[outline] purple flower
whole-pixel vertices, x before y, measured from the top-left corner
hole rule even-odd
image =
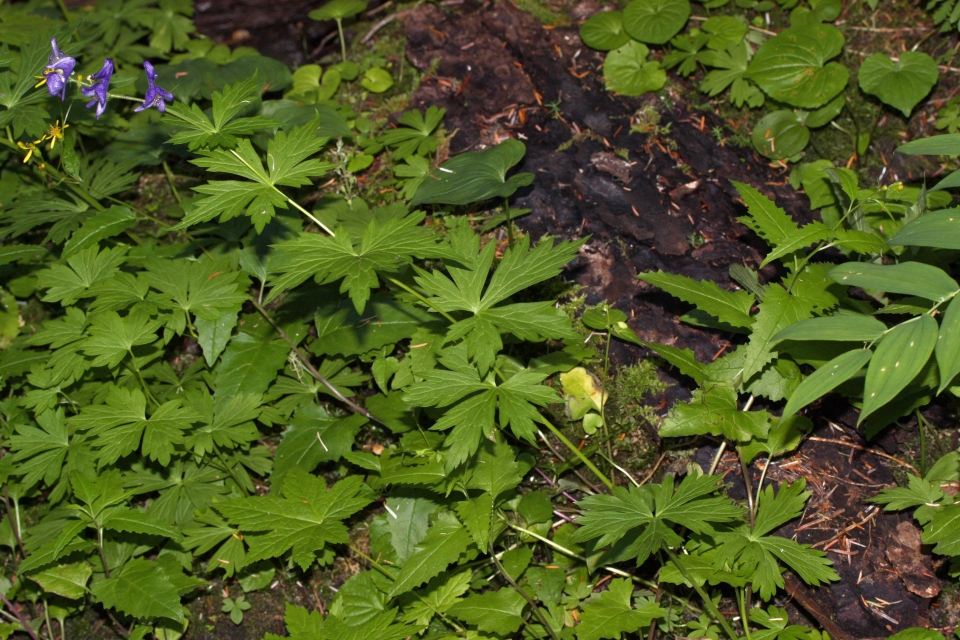
[[[51,38],[51,44],[53,51],[48,60],[48,64],[45,68],[43,72],[49,94],[52,96],[60,95],[61,100],[65,100],[67,80],[72,73],[76,65],[76,59],[70,56],[66,56],[59,50],[56,38]]]
[[[153,66],[149,61],[144,61],[143,65],[146,72],[148,84],[148,89],[145,95],[143,103],[133,110],[139,112],[152,107],[156,107],[158,111],[165,112],[165,101],[170,101],[174,100],[174,95],[155,84],[157,75]]]
[[[95,115],[97,119],[105,112],[106,107],[108,87],[114,70],[114,64],[111,58],[106,58],[100,71],[89,77],[97,81],[93,86],[81,88],[82,94],[87,97],[93,97],[94,99],[87,103],[85,107],[89,108],[96,104],[96,108]]]

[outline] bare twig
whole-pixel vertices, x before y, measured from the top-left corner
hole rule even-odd
[[[26,619],[22,616],[17,608],[13,604],[3,593],[0,593],[0,597],[6,606],[17,618],[21,626],[30,636],[34,640],[39,640],[38,636],[33,630]]]

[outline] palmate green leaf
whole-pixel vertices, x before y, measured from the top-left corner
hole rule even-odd
[[[741,290],[732,292],[722,289],[715,283],[709,280],[699,281],[683,276],[658,271],[638,274],[637,278],[661,288],[669,294],[695,306],[700,310],[716,318],[721,322],[737,327],[749,327],[754,321],[749,312],[755,301],[753,295],[746,291]]]
[[[627,5],[623,13],[623,27],[629,36],[641,42],[653,44],[665,44],[684,27],[690,14],[690,5],[688,0],[634,0]]]
[[[860,287],[865,289],[923,297],[938,302],[942,302],[957,293],[960,288],[956,281],[939,268],[923,263],[911,261],[892,265],[882,265],[870,263],[849,262],[836,266],[828,273],[828,277],[843,285]]]
[[[126,563],[119,574],[91,585],[91,592],[95,599],[106,607],[140,619],[168,619],[183,623],[184,617],[179,594],[172,581],[158,563],[139,558],[135,558]]]
[[[214,320],[208,320],[202,317],[197,317],[194,322],[198,336],[197,340],[203,352],[204,358],[209,368],[213,368],[219,356],[223,351],[231,339],[233,330],[238,324],[238,312],[227,310],[221,312],[220,317]]]
[[[772,98],[796,107],[814,109],[826,104],[846,87],[849,74],[847,68],[840,63],[828,61],[840,53],[844,44],[844,37],[836,27],[823,24],[810,24],[787,28],[764,43],[757,52],[749,66],[746,77],[755,82]]]
[[[798,448],[804,434],[813,429],[811,421],[803,417],[793,416],[791,417],[773,419],[768,434],[763,438],[757,438],[740,447],[739,451],[749,465],[758,455],[766,454],[767,458],[771,459]]]
[[[418,269],[417,282],[430,297],[429,301],[436,308],[449,313],[466,312],[471,315],[453,324],[447,332],[446,341],[464,340],[469,358],[475,361],[483,373],[487,372],[503,345],[500,335],[509,333],[522,340],[536,341],[574,337],[568,317],[558,312],[552,302],[501,304],[511,296],[538,283],[557,276],[563,267],[575,257],[581,243],[577,242],[542,242],[530,251],[527,237],[508,250],[485,286],[495,255],[495,248],[490,242],[480,251],[478,235],[466,229],[453,239],[458,254],[468,267],[447,266],[448,276],[438,270],[430,273]]]
[[[631,606],[633,586],[630,580],[619,578],[611,581],[606,591],[602,592],[598,597],[585,602],[576,631],[578,640],[599,640],[603,638],[618,639],[625,633],[633,633],[655,620],[664,616],[668,613],[655,602],[647,603],[636,609]]]
[[[439,360],[447,368],[420,372],[423,380],[406,388],[405,401],[412,406],[431,407],[450,407],[431,429],[439,431],[454,428],[444,442],[447,449],[446,469],[451,470],[463,462],[476,451],[482,437],[494,434],[495,414],[499,409],[499,424],[501,428],[510,427],[515,435],[532,443],[536,432],[534,422],[542,420],[537,409],[560,400],[553,388],[540,384],[548,374],[532,370],[521,370],[498,385],[490,376],[482,378],[476,367],[467,360],[465,347],[461,345],[445,351]]]
[[[240,142],[237,136],[248,135],[279,124],[271,119],[258,116],[233,119],[236,115],[259,99],[261,85],[257,74],[245,80],[225,87],[223,92],[214,92],[212,98],[213,122],[195,103],[189,107],[182,103],[176,102],[168,106],[168,112],[180,119],[186,129],[177,133],[170,138],[170,144],[188,144],[190,150],[194,151],[203,147],[232,149]]]
[[[126,356],[131,354],[133,347],[153,343],[157,338],[156,332],[162,321],[151,319],[147,314],[137,313],[122,317],[112,310],[96,316],[92,320],[88,331],[89,337],[81,343],[81,349],[85,355],[94,357],[93,366],[101,366],[116,367]]]
[[[485,442],[481,447],[469,478],[466,484],[467,488],[479,489],[491,496],[495,501],[503,493],[518,486],[523,478],[526,467],[517,462],[514,449],[504,442]]]
[[[574,540],[580,542],[599,538],[597,547],[615,543],[632,531],[636,530],[628,552],[637,557],[638,566],[661,547],[682,545],[683,539],[672,530],[672,526],[679,525],[698,533],[715,531],[712,524],[732,521],[741,517],[743,511],[724,498],[709,496],[717,490],[719,479],[714,476],[686,476],[675,489],[673,476],[668,475],[660,485],[646,485],[639,487],[614,487],[611,494],[590,496],[577,503],[586,511],[577,521],[582,526],[573,536]]]
[[[904,322],[891,329],[880,343],[868,367],[864,388],[864,400],[858,423],[890,401],[916,377],[926,364],[937,343],[938,335],[938,325],[930,315],[922,315],[917,318]]]
[[[906,224],[892,237],[886,243],[897,246],[908,246],[931,247],[956,250],[960,250],[960,210],[954,209],[930,212]]]
[[[12,435],[7,442],[14,460],[22,472],[21,483],[26,487],[31,487],[41,480],[48,486],[52,486],[60,477],[67,455],[71,452],[72,446],[79,438],[72,438],[64,418],[63,408],[49,410],[37,416],[36,422],[39,428],[21,424],[16,424],[16,435]]]
[[[908,474],[907,479],[908,486],[883,489],[879,494],[868,499],[869,501],[884,505],[884,509],[888,511],[897,511],[922,507],[926,505],[938,505],[927,509],[937,509],[946,495],[938,482],[933,482],[929,480],[920,478],[912,474]],[[929,521],[918,512],[914,516],[923,524]]]
[[[81,250],[95,245],[102,239],[118,235],[136,225],[136,216],[130,208],[120,205],[115,205],[86,220],[73,234],[64,246],[61,258],[65,259]]]
[[[145,9],[138,12],[139,24],[151,29],[150,46],[164,54],[168,53],[173,49],[182,50],[189,40],[190,36],[196,29],[192,20],[193,12],[193,3],[188,0],[159,0],[157,9]]]
[[[355,437],[361,426],[367,422],[367,418],[357,413],[341,419],[334,419],[325,414],[315,405],[310,405],[299,410],[284,434],[280,443],[275,450],[273,470],[270,479],[271,487],[281,487],[288,473],[294,469],[300,469],[305,472],[312,472],[321,461],[338,461],[343,454],[352,448]]]
[[[437,518],[413,553],[404,564],[389,592],[390,598],[410,591],[438,575],[454,562],[466,551],[471,539],[466,529],[450,511],[444,511],[438,514]]]
[[[323,480],[296,468],[288,473],[283,486],[282,497],[273,495],[241,498],[215,506],[216,510],[244,532],[263,532],[256,536],[246,535],[246,541],[250,547],[246,560],[249,564],[264,559],[279,557],[292,549],[292,559],[305,571],[327,545],[348,542],[347,530],[342,521],[371,502],[371,497],[363,492],[362,477],[351,476],[335,484],[328,490]]]
[[[248,298],[246,293],[249,283],[242,272],[231,269],[228,261],[218,260],[191,261],[187,260],[154,259],[147,262],[146,279],[152,287],[163,294],[152,298],[161,309],[173,310],[175,314],[186,320],[186,314],[192,314],[209,321],[219,320],[224,312],[237,312]]]
[[[137,510],[123,507],[114,507],[104,511],[101,515],[101,525],[105,530],[118,531],[156,536],[177,541],[183,540],[178,528],[161,522],[148,514]]]
[[[678,437],[710,434],[739,442],[746,442],[754,438],[761,438],[765,436],[769,425],[770,415],[765,411],[740,411],[737,402],[737,395],[733,388],[726,386],[714,386],[694,391],[694,398],[689,402],[677,402],[661,426],[660,435],[664,437]]]
[[[300,187],[311,184],[310,178],[323,175],[335,165],[315,159],[307,159],[326,145],[326,139],[317,137],[319,117],[305,125],[292,128],[289,133],[280,130],[268,144],[266,168],[249,140],[240,140],[235,149],[207,149],[197,151],[201,157],[191,162],[212,171],[233,174],[247,180],[211,181],[194,190],[209,197],[196,200],[196,205],[176,227],[184,228],[219,217],[224,222],[244,213],[250,216],[258,233],[274,218],[276,207],[287,208],[287,197],[279,186]]]
[[[951,556],[960,555],[960,503],[945,504],[934,509],[929,523],[924,528],[922,538],[923,544],[934,544],[933,553]]]
[[[869,362],[874,353],[868,349],[857,349],[841,354],[823,365],[803,380],[796,390],[791,394],[782,414],[782,419],[788,418],[807,405],[828,393],[854,376]]]
[[[752,585],[764,600],[769,600],[784,584],[777,560],[782,561],[808,584],[815,585],[840,579],[824,553],[786,538],[768,534],[801,514],[810,492],[804,492],[805,481],[801,479],[793,484],[783,486],[776,495],[770,485],[757,497],[757,517],[753,532],[746,523],[729,532],[721,532],[716,535],[718,544],[713,567],[721,569],[739,562],[742,566],[742,572],[752,576]]]
[[[265,393],[286,361],[290,348],[285,341],[277,339],[268,339],[240,332],[230,343],[224,352],[215,375],[215,383],[218,397],[229,398],[242,394],[258,395]]]
[[[443,576],[430,582],[424,590],[417,592],[418,599],[404,609],[403,621],[427,626],[436,615],[445,613],[455,604],[462,601],[461,596],[469,590],[472,575],[472,571],[462,571],[449,577]]]
[[[435,106],[431,105],[424,114],[415,109],[405,112],[398,120],[398,124],[405,125],[385,132],[376,139],[383,145],[393,147],[393,155],[396,160],[402,160],[412,155],[424,156],[436,151],[439,141],[434,132],[443,120],[446,110]]]
[[[428,179],[422,183],[409,205],[414,207],[424,204],[443,204],[462,205],[497,197],[506,199],[520,187],[530,185],[534,174],[522,173],[507,178],[508,171],[521,160],[525,152],[525,145],[518,140],[508,139],[497,146],[478,152],[462,153],[445,162],[440,168],[433,171]]]
[[[454,617],[468,624],[475,625],[479,631],[497,634],[501,637],[515,633],[523,623],[522,612],[527,603],[526,599],[512,587],[506,587],[496,591],[490,591],[480,594],[473,594],[450,607],[448,613]]]
[[[87,431],[90,436],[96,436],[93,445],[97,448],[98,468],[103,468],[139,449],[146,456],[164,466],[169,465],[175,446],[184,442],[184,434],[194,422],[200,421],[202,416],[188,406],[184,408],[180,399],[171,400],[156,408],[148,419],[146,415],[146,398],[139,389],[130,390],[112,386],[105,396],[105,404],[84,407],[81,415],[70,420],[76,428]]]
[[[935,60],[925,53],[914,51],[903,51],[896,62],[880,52],[867,57],[861,64],[858,74],[860,88],[866,93],[877,96],[881,101],[901,111],[905,117],[909,117],[913,109],[930,91],[935,85],[939,76],[939,69]]]
[[[344,227],[338,227],[335,237],[302,233],[294,240],[282,243],[276,247],[282,258],[276,268],[279,274],[266,301],[273,300],[281,293],[297,286],[312,277],[320,284],[341,281],[340,292],[349,294],[359,315],[363,313],[372,290],[381,285],[377,272],[394,273],[417,258],[439,257],[446,252],[437,242],[436,232],[419,225],[426,215],[420,211],[402,218],[393,218],[382,224],[375,219],[368,224],[360,242],[354,244]]]
[[[66,260],[67,264],[58,264],[38,273],[39,287],[49,289],[43,299],[44,302],[59,302],[65,307],[74,304],[90,287],[114,275],[125,260],[128,249],[124,247],[116,247],[100,251],[97,246],[92,246],[77,253]]]
[[[226,578],[232,577],[244,564],[245,553],[242,535],[236,527],[232,527],[212,510],[208,509],[197,514],[195,520],[197,525],[203,525],[183,529],[184,540],[182,544],[184,548],[192,551],[195,556],[203,555],[217,547],[211,555],[207,571],[222,569]]]
[[[697,54],[697,60],[707,66],[716,68],[707,74],[700,86],[700,90],[713,97],[717,96],[729,87],[730,91],[728,101],[738,107],[742,107],[745,103],[752,108],[762,106],[765,100],[764,95],[759,89],[744,77],[748,68],[748,46],[745,41],[731,46],[725,51],[704,51]]]

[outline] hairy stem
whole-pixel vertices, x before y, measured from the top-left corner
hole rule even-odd
[[[532,610],[553,640],[559,640],[559,638],[554,630],[547,622],[536,603],[516,582],[506,571],[497,557],[494,550],[491,542],[488,549],[492,559],[498,570],[503,577],[527,602],[531,606]]]
[[[612,490],[614,485],[609,478],[605,475],[571,442],[563,435],[561,431],[548,420],[541,416],[543,424],[578,458],[606,485],[608,489]]]

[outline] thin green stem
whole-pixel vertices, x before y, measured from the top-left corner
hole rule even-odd
[[[509,201],[506,197],[504,201],[506,224],[507,222],[508,244],[511,249],[514,247],[515,239]]]
[[[740,610],[741,618],[741,624],[745,634],[746,640],[751,640],[749,624],[748,610],[746,589],[737,589],[737,599]]]
[[[162,165],[169,183],[171,193],[179,205],[182,203],[181,197],[176,187],[175,181],[175,177],[165,159],[162,163]]]
[[[155,406],[159,407],[160,404],[151,391],[146,383],[141,371],[135,362],[136,358],[131,349],[127,351],[131,357],[131,361],[129,364],[130,368],[135,372],[139,382],[144,391],[144,392],[147,397]]]
[[[600,412],[604,439],[606,444],[607,451],[607,455],[611,464],[613,460],[612,446],[605,412],[607,396],[606,387],[609,365],[609,354],[612,337],[611,333],[607,330],[601,384]]]
[[[920,471],[921,477],[925,477],[927,468],[926,459],[926,443],[925,432],[919,408],[914,412],[916,413],[918,430],[920,441]]]
[[[457,322],[456,318],[438,307],[437,305],[421,294],[404,283],[390,276],[382,276],[389,281],[414,296],[419,300],[433,309],[440,314],[452,324]]]
[[[49,613],[49,606],[46,598],[43,598],[44,616],[48,637],[52,640],[55,640],[55,634]]]
[[[571,442],[565,437],[561,431],[548,420],[541,416],[541,422],[578,458],[611,490],[615,487],[609,478],[605,475]]]
[[[587,562],[587,558],[541,535],[505,520],[506,525],[517,532],[522,533],[536,539],[557,551],[569,557],[583,562]],[[659,585],[652,581],[641,578],[611,566],[602,566],[601,569],[615,575],[632,580],[634,582],[652,589],[656,589]],[[688,600],[670,593],[670,597],[681,603],[689,610],[697,614],[703,611],[688,601]]]
[[[727,441],[723,440],[720,445],[708,470],[707,475],[713,475],[717,468],[727,447]]]
[[[103,530],[101,527],[97,527],[97,543],[105,575],[108,580],[111,576],[107,559],[105,554],[103,542]]]
[[[71,17],[69,12],[63,0],[56,0],[56,3],[66,21],[69,22],[71,21]]]
[[[256,175],[261,183],[270,187],[288,201],[287,202],[293,206],[321,228],[325,232],[333,238],[336,234],[298,203],[277,187],[271,183],[269,176],[265,175],[262,170],[255,167],[248,163],[236,150],[230,150],[233,155],[252,172]]]
[[[665,551],[686,581],[690,583],[702,600],[706,609],[717,621],[731,640],[739,640],[737,635],[727,620],[716,607],[709,596],[697,582],[677,555],[667,547]]]
[[[342,58],[342,62],[347,62],[347,57],[345,39],[342,24],[342,18],[335,18],[338,30],[339,37],[341,45]]]
[[[489,552],[493,561],[501,575],[510,585],[515,590],[524,598],[531,607],[532,610],[553,640],[560,640],[556,633],[546,620],[536,603],[517,583],[506,571],[495,554],[492,543],[489,544]]]

